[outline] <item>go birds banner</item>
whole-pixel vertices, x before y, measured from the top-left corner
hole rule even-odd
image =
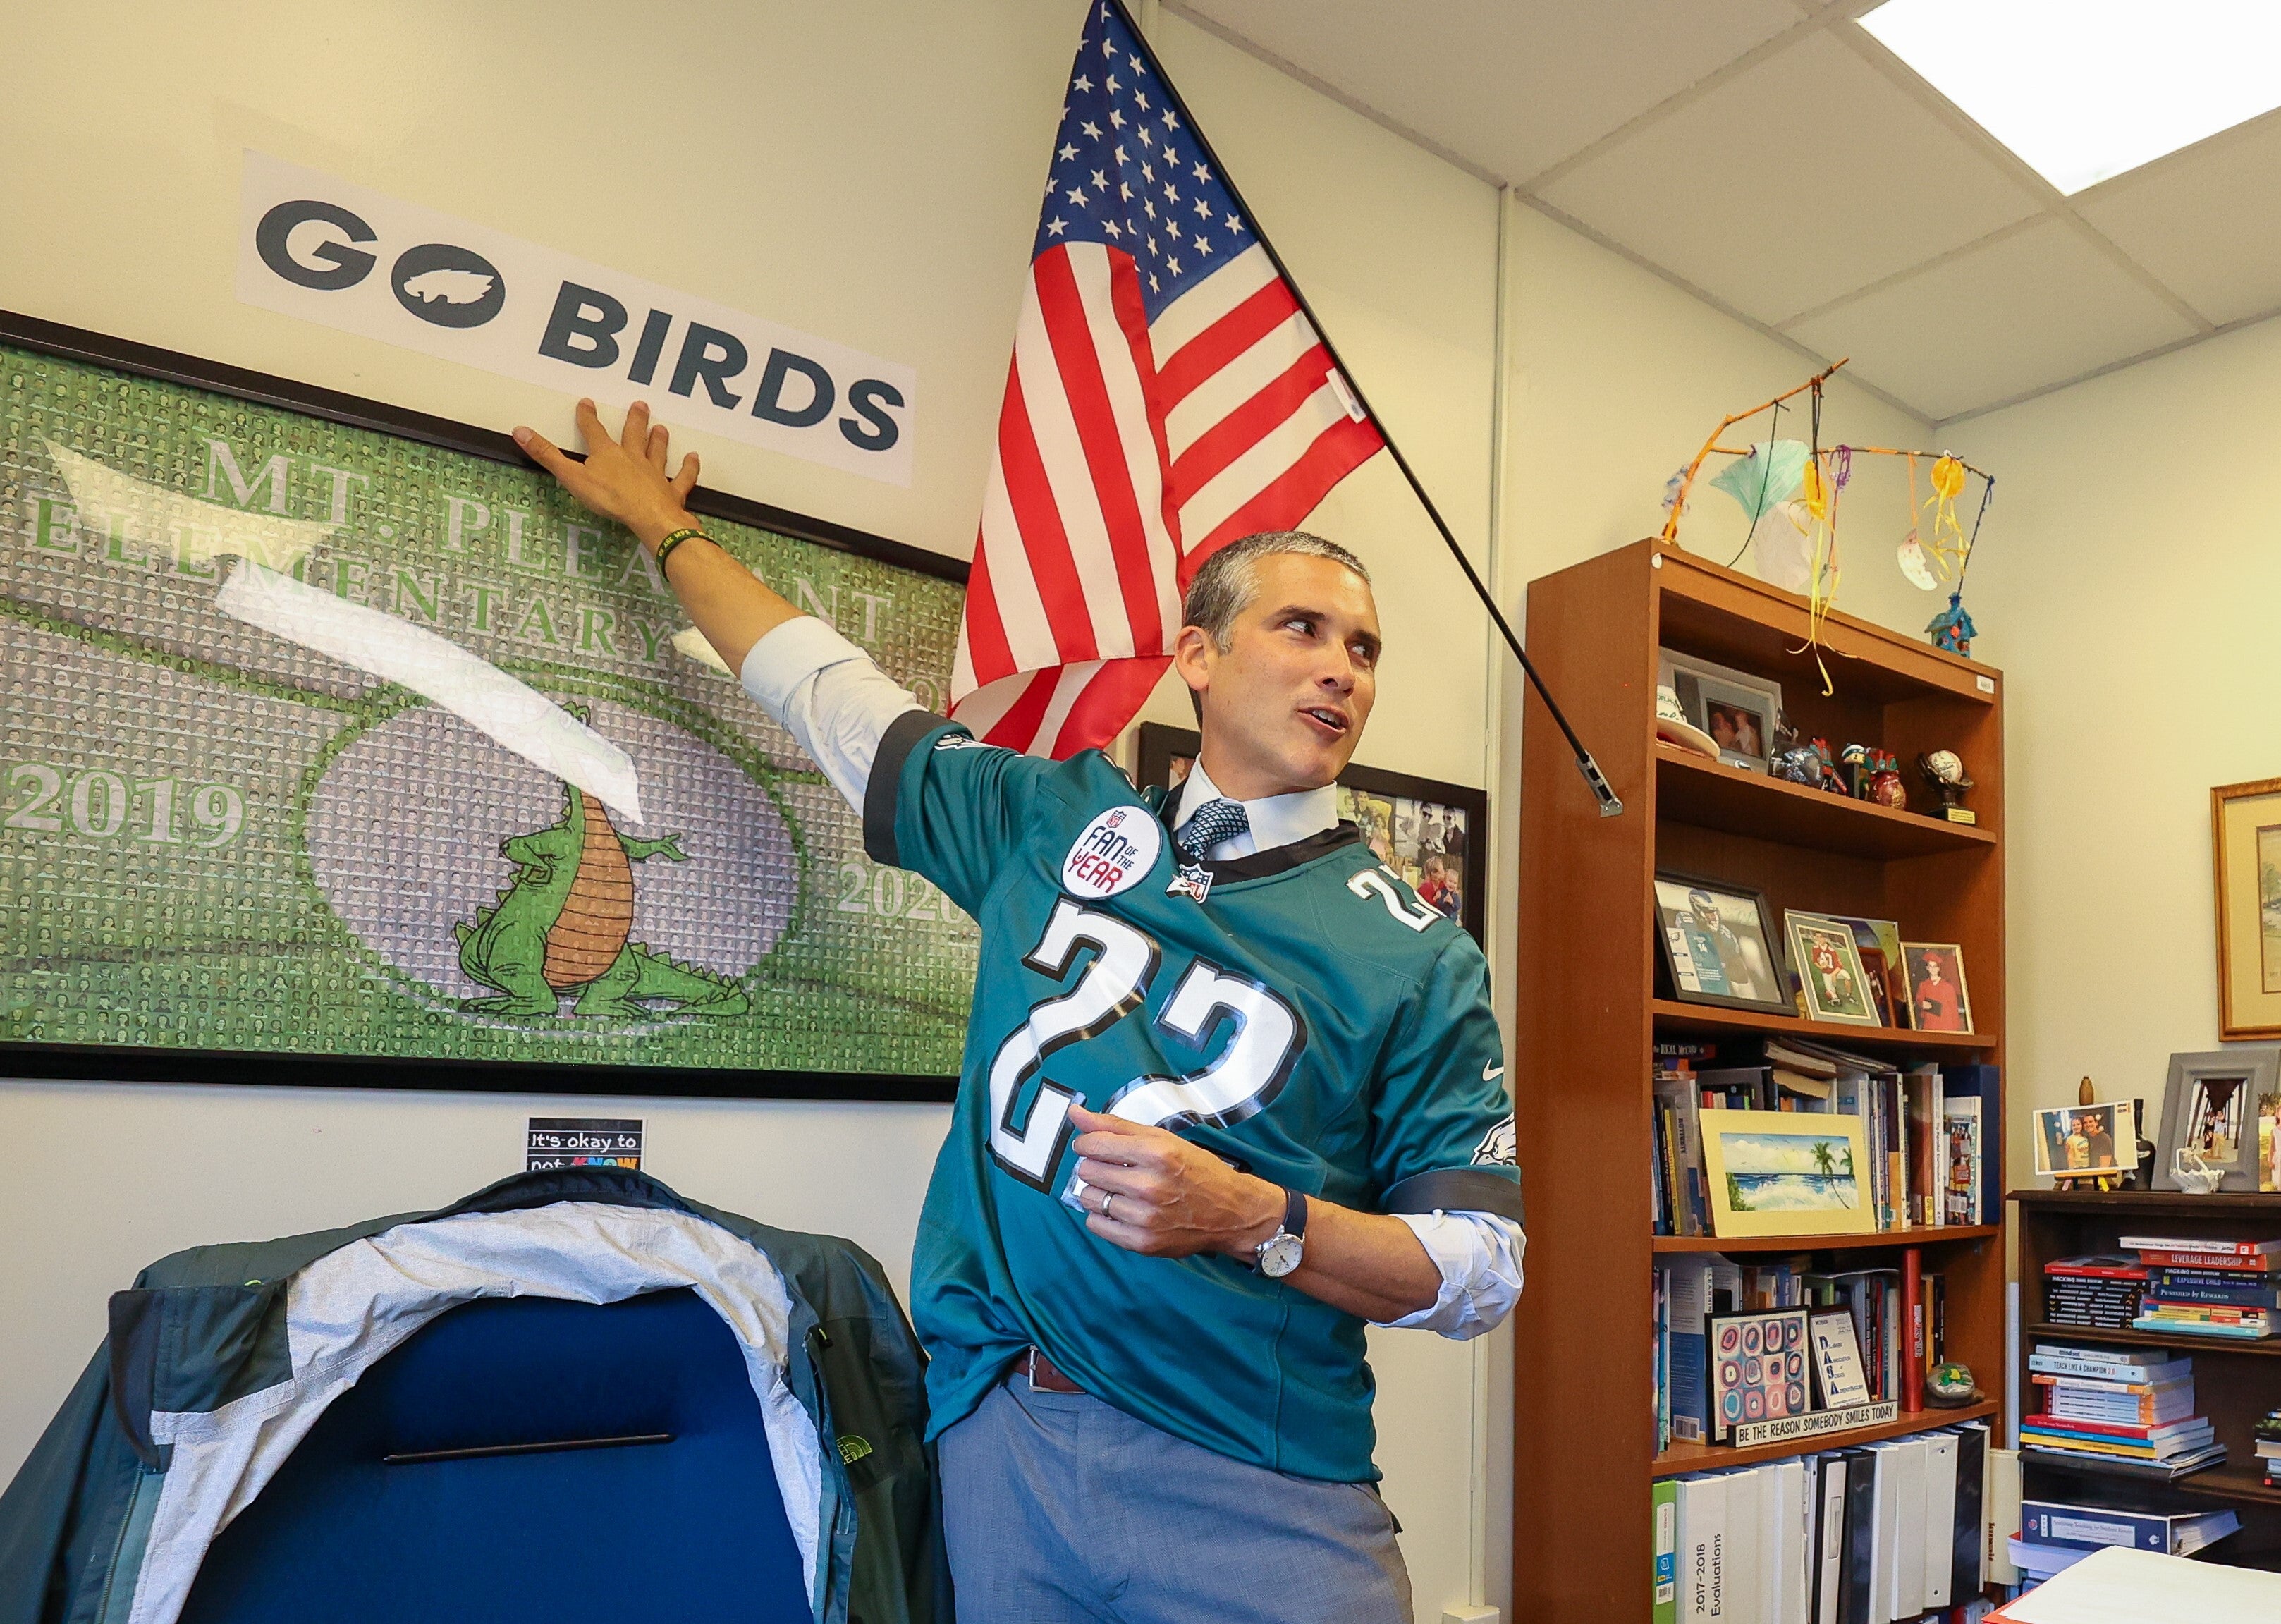
[[[596,524],[537,470],[92,363],[0,345],[0,1041],[269,1056],[682,1069],[698,1092],[808,1093],[799,1082],[702,1083],[765,1072],[935,1079],[955,1074],[975,961],[974,927],[925,882],[865,859],[856,816],[696,638],[645,554],[621,531]],[[773,586],[863,646],[926,704],[941,707],[962,597],[955,582],[857,553],[716,519],[707,529]]]
[[[244,159],[236,290],[240,302],[614,406],[649,399],[660,422],[699,429],[901,486],[911,483],[916,375],[911,367],[567,255],[249,150]]]

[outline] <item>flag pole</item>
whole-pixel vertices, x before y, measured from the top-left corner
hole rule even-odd
[[[1187,125],[1187,133],[1251,225],[1257,240],[1297,303],[1362,412],[1377,429],[1387,449],[1566,740],[1604,817],[1621,814],[1624,806],[1558,704],[1493,596],[1386,425],[1370,404],[1353,372],[1348,367],[1296,278],[1293,276],[1227,166],[1223,163],[1162,64],[1125,0],[1102,0],[1122,17],[1141,50],[1165,97]]]

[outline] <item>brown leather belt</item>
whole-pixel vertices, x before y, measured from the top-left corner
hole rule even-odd
[[[1036,1390],[1063,1394],[1081,1394],[1086,1390],[1059,1369],[1042,1350],[1032,1346],[1016,1360],[1011,1369],[1025,1374],[1032,1388]]]

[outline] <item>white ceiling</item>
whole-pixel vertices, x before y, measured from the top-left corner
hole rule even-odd
[[[1871,0],[1447,0],[1401,5],[1363,0],[1168,0],[1167,7],[1247,46],[1737,316],[1824,361],[1850,356],[1849,374],[1935,424],[2022,399],[2281,311],[2281,210],[2254,201],[2281,190],[2281,112],[2267,116],[2067,198],[1965,117],[1853,21]]]

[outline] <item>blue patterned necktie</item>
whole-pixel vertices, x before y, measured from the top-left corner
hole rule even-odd
[[[1249,831],[1249,816],[1242,803],[1219,797],[1206,802],[1190,816],[1176,834],[1176,843],[1191,856],[1200,858],[1226,840]]]

